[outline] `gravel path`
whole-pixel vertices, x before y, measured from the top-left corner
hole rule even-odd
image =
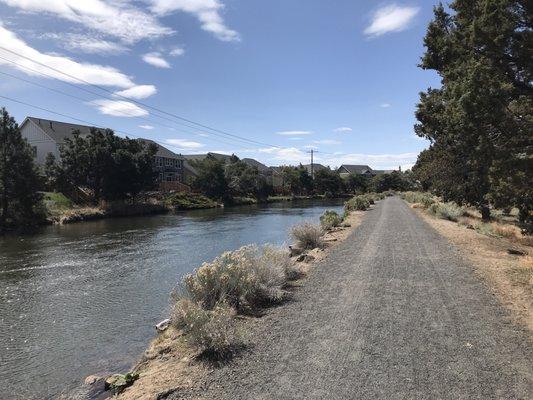
[[[296,292],[294,301],[274,309],[254,324],[251,348],[234,361],[212,371],[198,389],[189,393],[175,393],[172,398],[241,399],[533,399],[533,346],[526,333],[510,323],[510,317],[484,285],[460,259],[456,249],[441,237],[398,198],[387,198],[366,214],[360,226],[324,260],[317,265],[302,289]]]

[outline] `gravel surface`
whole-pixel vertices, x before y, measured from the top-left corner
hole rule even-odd
[[[366,214],[361,224],[346,241],[335,248],[327,258],[317,264],[302,288],[296,292],[293,301],[272,310],[253,324],[250,348],[227,365],[213,369],[195,391],[174,393],[172,399],[193,398],[220,399],[533,399],[533,346],[527,333],[511,323],[510,317],[484,284],[460,258],[457,250],[423,221],[399,198],[387,198]]]

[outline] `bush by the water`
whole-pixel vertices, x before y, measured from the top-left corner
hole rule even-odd
[[[170,195],[165,199],[165,204],[177,210],[197,209],[208,208],[214,208],[218,206],[216,202],[201,194],[193,193],[178,192]]]
[[[234,251],[225,253],[209,263],[205,263],[196,271],[184,277],[182,287],[173,295],[172,318],[173,325],[184,332],[192,344],[198,347],[201,351],[220,356],[226,355],[239,344],[241,339],[235,325],[234,315],[238,313],[253,312],[266,305],[284,299],[287,293],[285,287],[289,281],[299,278],[301,273],[286,251],[270,245],[263,246],[249,245]]]
[[[348,211],[352,211],[359,210],[363,211],[369,208],[370,207],[370,203],[367,198],[363,195],[358,195],[360,196],[355,196],[351,199],[346,202],[345,205],[345,210]]]
[[[320,248],[324,247],[323,237],[322,239],[323,232],[322,228],[318,225],[307,222],[294,226],[291,231],[291,237],[295,242],[296,246],[301,249],[309,249]]]
[[[452,202],[442,203],[434,203],[429,206],[428,211],[432,214],[436,215],[439,218],[457,222],[460,217],[464,214],[464,209],[456,204]]]
[[[187,299],[181,299],[174,304],[172,312],[172,321],[174,326],[182,331],[187,337],[188,341],[202,352],[210,353],[218,357],[223,357],[229,355],[242,341],[242,337],[236,326],[234,317],[236,313],[234,309],[224,304],[218,304],[212,309],[207,310],[197,303]]]
[[[324,213],[320,218],[320,222],[323,229],[328,230],[339,226],[342,222],[342,218],[339,214],[334,211],[330,210],[328,210],[324,212]]]

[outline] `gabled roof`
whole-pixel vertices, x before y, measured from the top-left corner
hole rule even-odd
[[[89,134],[91,129],[94,128],[89,126],[69,123],[57,121],[34,117],[27,117],[27,119],[37,125],[41,129],[58,144],[63,144],[66,138],[71,138],[74,131],[79,131],[81,136],[85,136]]]
[[[183,156],[186,160],[193,161],[201,161],[203,160],[209,155],[220,161],[222,161],[226,162],[231,156],[231,155],[216,153],[211,152],[203,154],[199,154],[183,155]]]
[[[270,168],[258,161],[254,159],[248,158],[243,158],[241,161],[250,166],[255,167],[257,168],[259,172],[269,172],[270,170]]]
[[[328,169],[328,167],[324,166],[321,164],[314,163],[313,166],[313,172],[316,172],[323,169]],[[307,164],[305,165],[301,165],[309,172],[307,173],[311,174],[311,164]]]
[[[372,168],[367,165],[353,165],[343,164],[338,168],[337,172],[343,172],[340,170],[345,169],[348,173],[363,174],[368,172],[373,173],[373,172]]]
[[[136,140],[138,140],[142,142],[146,145],[155,144],[157,147],[157,151],[155,156],[165,158],[179,159],[183,159],[183,156],[180,155],[175,153],[163,146],[158,143],[153,141],[153,140],[142,138],[140,138]]]
[[[396,170],[373,170],[373,172],[375,175],[388,174],[389,174],[395,171]]]

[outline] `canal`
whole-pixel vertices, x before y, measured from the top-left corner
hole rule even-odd
[[[0,237],[0,399],[51,399],[79,385],[87,375],[126,371],[140,356],[155,333],[154,325],[168,315],[169,293],[182,276],[227,250],[232,250],[249,243],[271,243],[280,245],[288,242],[288,233],[292,225],[307,220],[318,222],[319,216],[327,209],[341,211],[343,202],[339,200],[310,200],[299,202],[194,211],[173,215],[103,220],[62,226],[47,227],[34,235]]]

